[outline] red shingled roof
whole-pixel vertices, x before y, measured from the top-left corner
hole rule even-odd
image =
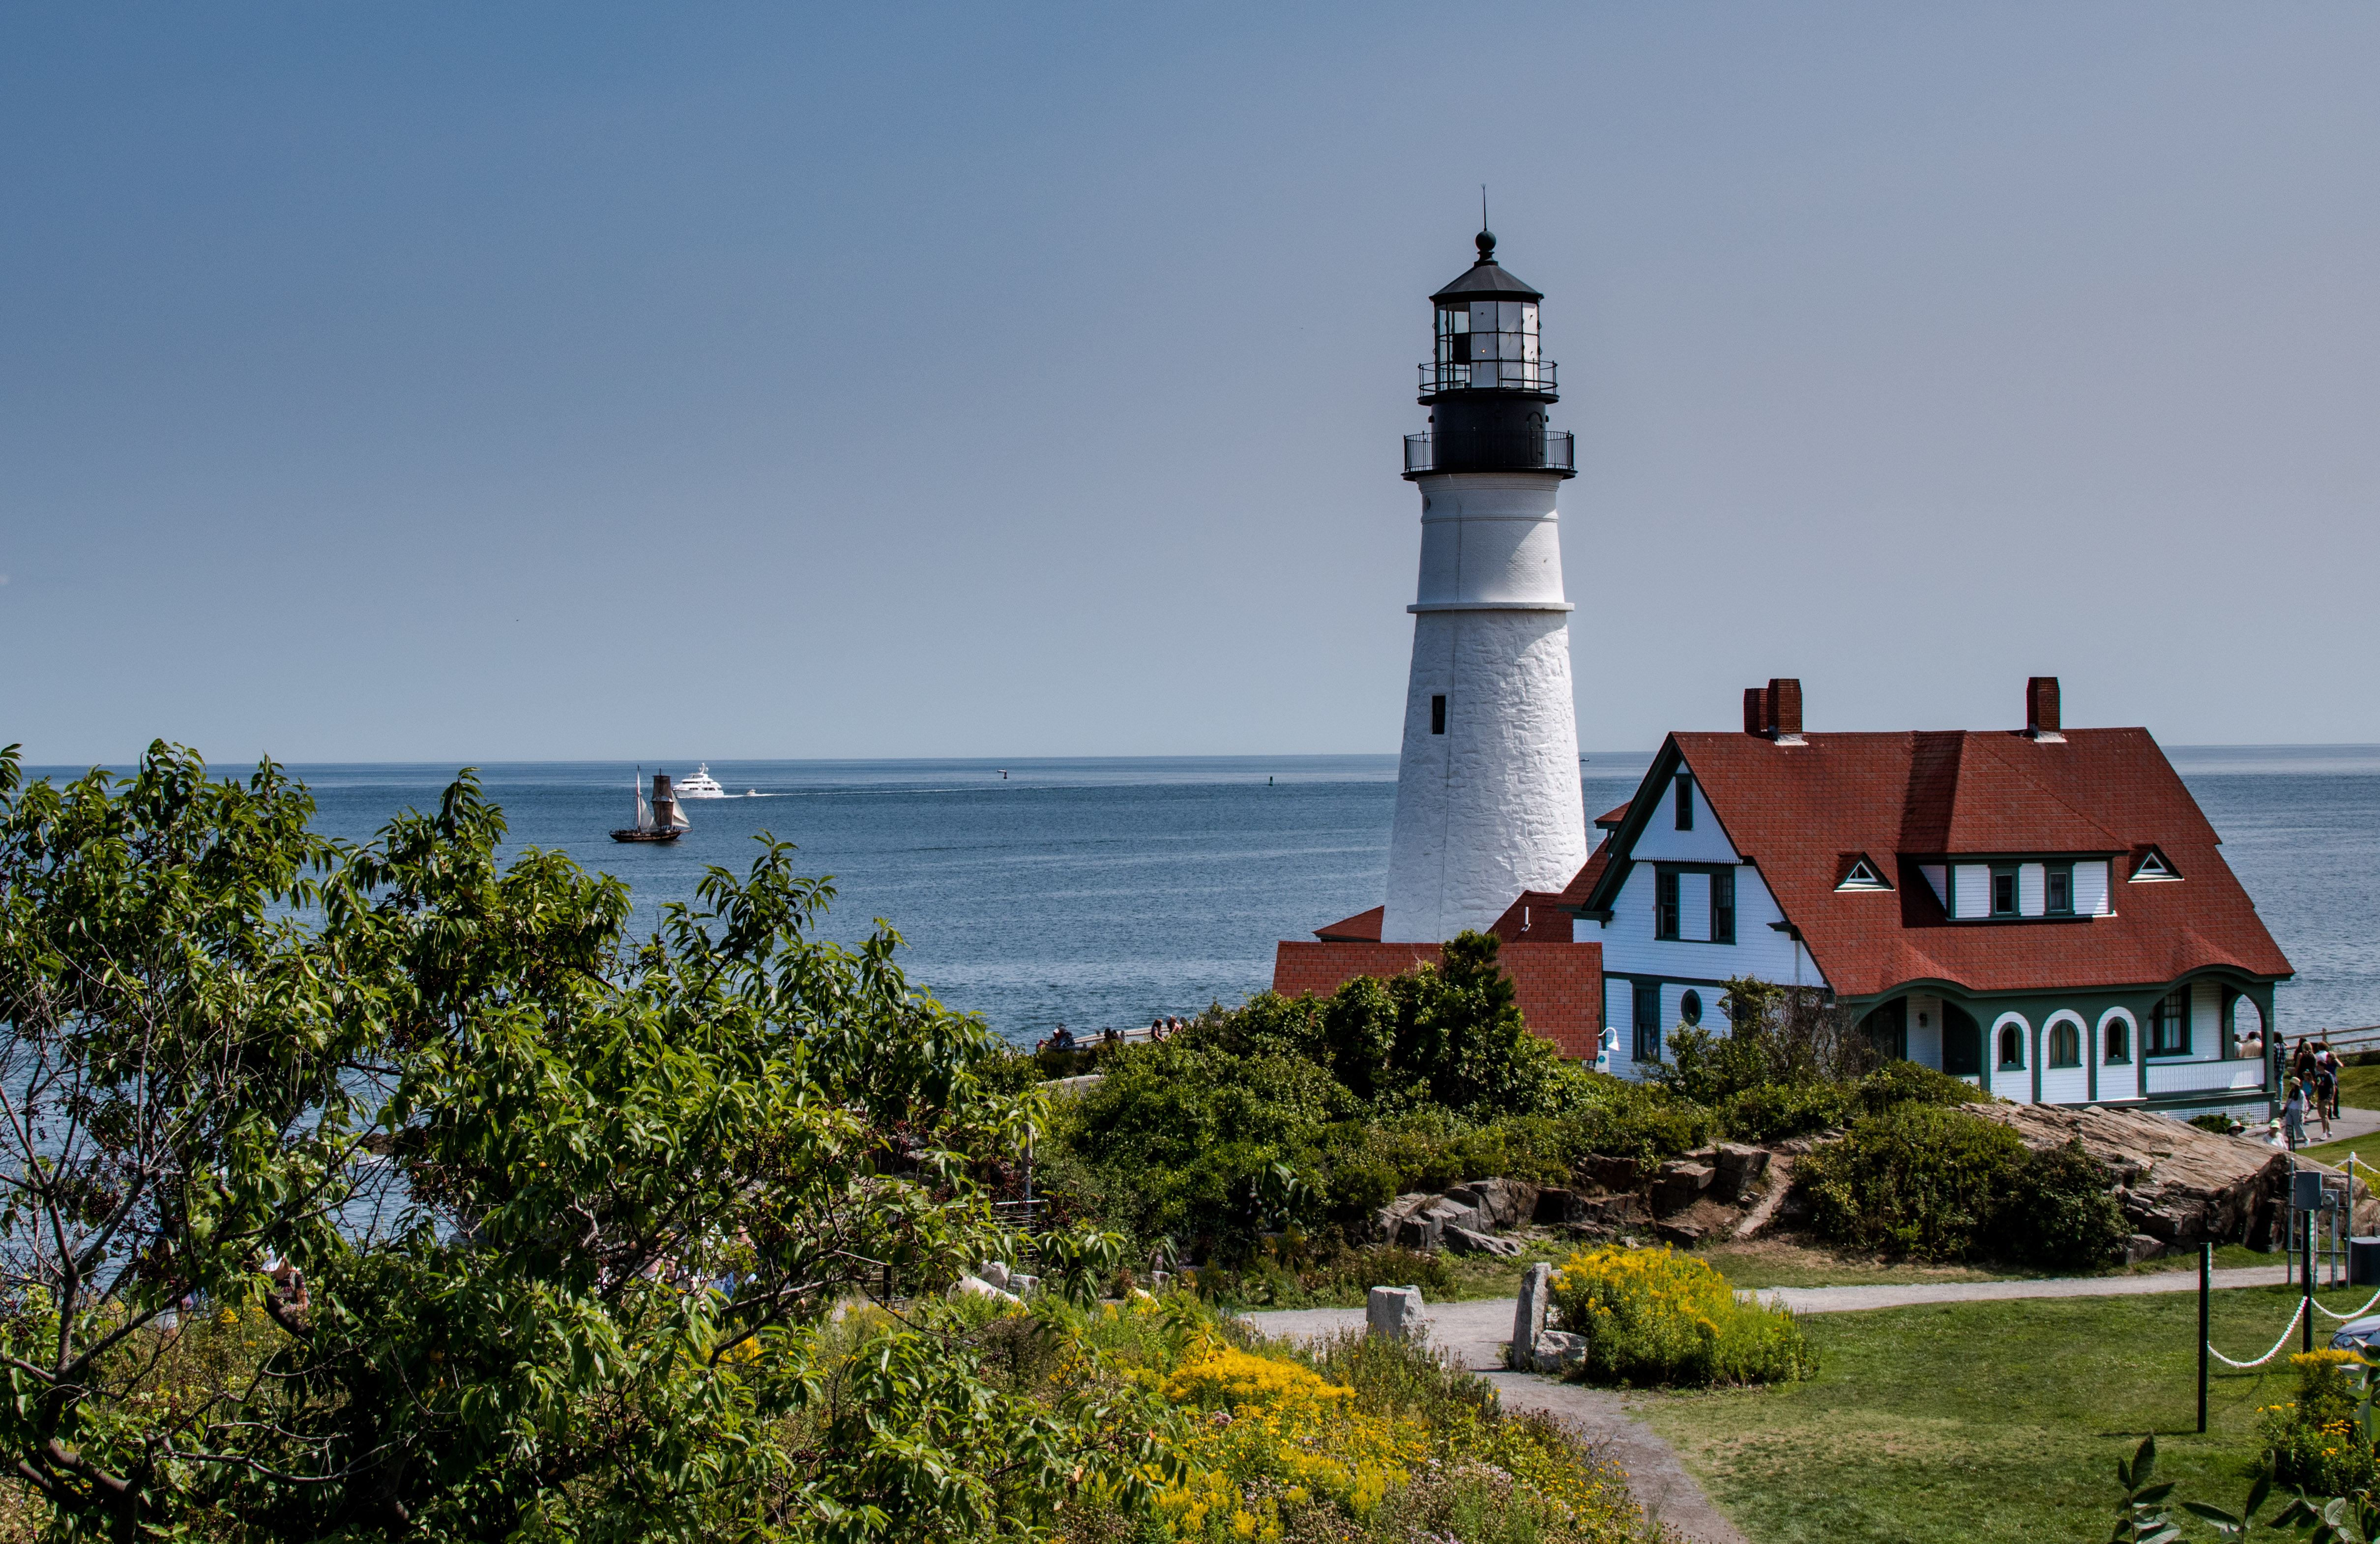
[[[2143,728],[2067,730],[2062,745],[2005,733],[1808,734],[1801,746],[1742,734],[1675,734],[1670,743],[1697,781],[1740,855],[1753,860],[1832,988],[1844,998],[1875,997],[1910,981],[1934,979],[1978,991],[2154,985],[2213,966],[2275,979],[2293,972],[2217,849],[2218,837],[2151,736]],[[2029,854],[2109,854],[2115,916],[2058,923],[1952,923],[1916,866],[1921,859]],[[1882,866],[1898,893],[1836,891],[1845,853],[1865,853]],[[2129,883],[2134,850],[2154,843],[2185,878],[2180,882]],[[1585,869],[1565,896],[1597,888]],[[1647,777],[1671,771],[1668,746]],[[1586,867],[1601,877],[1609,843]]]
[[[1384,918],[1385,906],[1381,905],[1316,930],[1314,936],[1324,942],[1380,942]]]

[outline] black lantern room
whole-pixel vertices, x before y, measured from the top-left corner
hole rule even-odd
[[[1430,407],[1431,432],[1405,438],[1405,475],[1409,478],[1437,473],[1484,471],[1536,471],[1566,478],[1574,475],[1572,435],[1547,428],[1548,408],[1556,401],[1556,365],[1540,355],[1539,305],[1543,296],[1502,269],[1494,260],[1495,236],[1483,229],[1475,240],[1479,256],[1470,269],[1431,297],[1434,311],[1434,357],[1420,366],[1420,403]]]

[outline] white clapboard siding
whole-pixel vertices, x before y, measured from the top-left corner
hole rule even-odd
[[[1912,994],[1907,1003],[1907,1054],[1909,1060],[1939,1071],[1941,1064],[1943,1010],[1940,998]]]
[[[2018,872],[2019,911],[2021,916],[2036,918],[2046,915],[2046,865],[2039,863],[2020,864]]]
[[[2223,1042],[2219,988],[2216,982],[2203,980],[2192,984],[2191,991],[2191,1030],[2192,1060],[2204,1061],[2223,1058],[2228,1049]]]
[[[2033,1071],[2036,1054],[2029,1024],[2020,1014],[2003,1014],[1986,1028],[1985,1046],[1985,1065],[1990,1069],[1990,1092],[2017,1104],[2032,1103]],[[2004,1067],[1999,1052],[2003,1031],[2011,1027],[2017,1031],[2022,1067]]]
[[[2099,1099],[2102,1102],[2139,1099],[2139,1068],[2141,1064],[2141,1050],[2137,1027],[2126,1012],[2114,1008],[2102,1015],[2096,1029],[2096,1054],[2100,1060],[2099,1076]],[[2109,1061],[2110,1032],[2120,1030],[2122,1061]]]
[[[1959,919],[1985,918],[1990,916],[1991,870],[1989,865],[1957,865],[1954,870],[1954,916]]]
[[[2073,1014],[2058,1014],[2047,1020],[2038,1033],[2037,1047],[2041,1070],[2041,1100],[2047,1103],[2083,1102],[2090,1098],[2088,1060],[2092,1051],[2090,1027]],[[2051,1053],[2058,1027],[2070,1027],[2076,1039],[2076,1059],[2073,1065],[2055,1066]]]
[[[1631,847],[1630,856],[1637,861],[1735,863],[1739,858],[1717,815],[1705,797],[1698,780],[1691,784],[1694,829],[1682,832],[1675,828],[1675,781],[1664,788],[1658,805]]]
[[[2111,914],[2107,862],[2103,859],[2079,862],[2074,866],[2072,881],[2074,908],[2079,915],[2107,915]]]
[[[1784,918],[1755,867],[1746,864],[1736,868],[1736,942],[1731,945],[1655,938],[1655,869],[1650,863],[1634,864],[1614,900],[1610,922],[1600,926],[1582,921],[1573,932],[1578,941],[1601,942],[1605,974],[1634,974],[1669,980],[1715,982],[1746,975],[1790,985],[1796,979],[1796,946],[1789,936],[1769,926]],[[1806,986],[1824,986],[1820,971],[1806,951],[1799,951],[1799,980]]]

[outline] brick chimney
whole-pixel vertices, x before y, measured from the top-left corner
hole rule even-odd
[[[2061,727],[2060,691],[2057,677],[2030,677],[2026,687],[2026,736],[2039,742],[2064,743]]]
[[[1766,688],[1767,717],[1771,738],[1780,745],[1803,745],[1803,698],[1801,683],[1798,678],[1772,678]]]
[[[1799,678],[1772,678],[1767,687],[1746,688],[1743,695],[1744,732],[1772,739],[1778,743],[1796,745],[1804,743],[1802,733],[1802,695]]]

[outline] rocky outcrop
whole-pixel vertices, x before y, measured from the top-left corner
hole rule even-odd
[[[1419,1192],[1403,1195],[1374,1215],[1375,1234],[1384,1242],[1421,1251],[1452,1248],[1459,1253],[1518,1253],[1518,1246],[1492,1236],[1501,1230],[1530,1221],[1538,1208],[1539,1192],[1536,1186],[1503,1178],[1488,1178],[1454,1186],[1442,1195]]]
[[[1658,1217],[1668,1217],[1693,1206],[1711,1185],[1716,1171],[1711,1164],[1681,1160],[1663,1162],[1653,1183],[1651,1194],[1652,1211]]]
[[[2291,1154],[2258,1141],[2210,1132],[2164,1115],[2135,1110],[1994,1104],[1966,1106],[1971,1112],[2010,1127],[2033,1150],[2047,1150],[2079,1139],[2084,1152],[2106,1173],[2136,1238],[2127,1252],[2138,1256],[2147,1239],[2169,1246],[2240,1240],[2271,1234],[2274,1208],[2283,1206]],[[2380,1207],[2360,1182],[2355,1185],[2357,1232],[2380,1222]]]

